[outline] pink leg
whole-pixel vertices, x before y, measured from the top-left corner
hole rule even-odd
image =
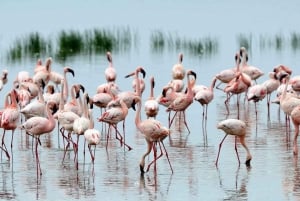
[[[217,158],[215,164],[217,167],[218,163],[219,157],[222,145],[222,144],[227,136],[229,134],[226,134],[222,140],[219,145],[219,148]]]
[[[237,136],[235,136],[235,149],[238,160],[239,165],[240,165],[240,161],[238,152],[237,147]]]

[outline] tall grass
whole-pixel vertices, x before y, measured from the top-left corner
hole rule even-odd
[[[86,54],[90,55],[103,54],[108,51],[117,52],[125,52],[130,51],[133,47],[138,49],[138,32],[132,30],[128,27],[122,27],[113,29],[103,28],[96,28],[82,31],[72,30],[62,30],[53,38],[47,39],[38,32],[33,32],[16,39],[7,51],[7,58],[11,61],[21,60],[27,58],[36,59],[44,56],[46,57],[51,56],[63,61],[73,56],[81,54]],[[211,56],[217,54],[219,50],[219,40],[210,36],[195,38],[189,38],[180,36],[176,33],[165,32],[158,30],[150,32],[150,39],[149,39],[151,51],[153,53],[162,53],[166,51],[171,51],[184,52],[196,56]],[[292,32],[289,37],[282,34],[266,35],[260,35],[258,39],[258,44],[254,43],[257,41],[252,33],[248,34],[238,34],[236,37],[237,47],[246,47],[248,51],[251,52],[253,46],[258,45],[258,47],[264,50],[267,49],[274,49],[278,51],[282,50],[284,48],[290,48],[294,51],[300,49],[300,33]]]
[[[176,33],[175,35],[171,34],[170,33],[166,34],[161,31],[154,31],[150,36],[150,45],[152,52],[174,51],[179,51],[186,52],[193,55],[210,55],[214,54],[218,51],[218,47],[219,45],[217,39],[216,39],[209,37],[194,39],[187,38],[183,37],[179,37]]]

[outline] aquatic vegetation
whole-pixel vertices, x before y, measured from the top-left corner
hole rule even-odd
[[[290,41],[292,49],[295,50],[300,49],[300,33],[295,33],[295,32],[291,34],[291,38]]]
[[[108,51],[119,52],[128,52],[133,48],[138,49],[140,46],[139,34],[128,27],[121,27],[117,28],[96,28],[82,31],[72,30],[61,30],[58,34],[46,39],[44,36],[37,32],[30,33],[16,39],[7,51],[7,59],[12,62],[28,58],[33,59],[49,56],[56,57],[59,61],[64,61],[74,56],[81,55],[96,55],[103,54]],[[218,39],[210,36],[194,38],[185,37],[173,32],[164,32],[160,30],[151,31],[149,40],[151,52],[155,54],[160,54],[169,51],[183,52],[194,56],[209,57],[218,53],[220,43]],[[250,53],[254,47],[258,47],[263,50],[272,49],[279,51],[285,48],[290,48],[294,51],[300,48],[300,33],[293,32],[289,36],[279,33],[272,35],[260,35],[257,37],[252,33],[245,34],[241,33],[236,36],[237,48],[244,46]]]
[[[23,57],[37,58],[44,54],[49,54],[51,51],[52,47],[51,42],[43,37],[39,34],[39,33],[35,32],[24,36],[25,37],[18,38],[15,40],[12,46],[8,51],[7,58],[11,61],[19,60]]]
[[[194,55],[210,55],[215,54],[218,50],[218,40],[210,37],[200,38],[196,39],[192,39],[184,37],[180,37],[176,34],[166,33],[168,34],[166,34],[160,31],[153,31],[150,37],[150,45],[152,52],[157,52],[159,53],[165,51],[165,50],[170,51],[180,51],[188,53]]]

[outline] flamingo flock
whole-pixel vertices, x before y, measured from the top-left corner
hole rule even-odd
[[[112,137],[111,133],[115,130],[115,137],[120,142],[120,146],[129,151],[135,148],[126,143],[127,134],[125,124],[129,111],[135,113],[134,123],[140,136],[144,137],[147,147],[145,153],[141,154],[141,159],[139,163],[141,174],[147,173],[153,164],[155,170],[158,159],[165,155],[173,174],[173,168],[164,141],[174,133],[174,120],[182,122],[185,126],[188,135],[192,133],[188,125],[188,109],[193,102],[198,102],[199,107],[203,107],[202,120],[203,133],[207,134],[206,126],[208,119],[208,106],[214,99],[214,87],[220,90],[227,96],[223,103],[227,109],[227,116],[230,112],[228,106],[234,94],[237,98],[237,109],[241,101],[240,96],[245,95],[244,101],[256,103],[267,98],[268,116],[270,104],[274,102],[279,104],[281,110],[285,113],[287,125],[292,121],[295,129],[293,148],[294,155],[298,154],[297,138],[299,133],[300,119],[300,100],[298,96],[300,89],[300,76],[292,76],[292,69],[282,64],[275,66],[269,74],[269,79],[259,83],[265,73],[260,68],[248,64],[248,53],[245,47],[241,47],[234,56],[235,66],[221,71],[212,77],[209,87],[198,83],[196,69],[186,69],[183,65],[183,53],[179,54],[178,61],[170,71],[171,80],[162,88],[156,97],[154,93],[155,83],[158,79],[152,75],[146,83],[146,66],[137,66],[128,73],[125,78],[133,77],[131,90],[123,91],[118,87],[117,70],[113,64],[113,58],[111,52],[106,53],[108,66],[103,73],[106,82],[95,85],[94,94],[88,93],[87,87],[77,83],[69,87],[69,79],[76,80],[76,73],[71,67],[65,66],[62,72],[53,71],[52,67],[53,59],[47,57],[44,66],[42,60],[38,60],[31,76],[31,71],[22,71],[17,74],[12,89],[5,96],[3,108],[0,112],[0,125],[3,130],[1,148],[9,161],[12,156],[5,143],[6,131],[11,131],[11,146],[12,148],[15,129],[19,129],[35,140],[35,154],[37,173],[38,177],[42,172],[37,146],[41,144],[40,135],[55,135],[54,128],[58,127],[58,138],[62,136],[64,147],[63,163],[67,152],[73,150],[74,154],[74,162],[78,168],[78,149],[81,135],[84,139],[84,151],[87,142],[92,164],[95,162],[96,154],[95,149],[101,141],[102,136],[105,136],[106,150],[108,149],[108,140]],[[217,128],[225,132],[225,136],[220,143],[215,165],[219,165],[222,144],[228,135],[235,136],[235,148],[239,165],[240,161],[237,146],[238,139],[246,152],[246,166],[250,166],[252,156],[246,142],[247,130],[247,121],[238,118],[227,118],[217,123]],[[6,86],[9,75],[7,70],[3,70],[0,80],[0,91]],[[163,112],[169,113],[168,125],[164,126],[157,118]],[[142,95],[146,87],[149,87],[150,93],[145,102]],[[100,108],[101,114],[95,118],[93,114],[94,106]],[[146,165],[146,158],[153,151],[153,160]],[[277,92],[276,102],[271,100],[271,94]],[[95,123],[101,124],[103,129],[101,131],[95,128]],[[207,146],[207,135],[203,138]],[[68,72],[73,77],[67,77]],[[117,128],[122,123],[122,129]],[[145,115],[145,120],[141,117]],[[179,130],[181,133],[184,128]]]

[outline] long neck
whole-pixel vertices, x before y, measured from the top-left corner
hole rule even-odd
[[[93,113],[92,109],[89,109],[89,117],[90,123],[89,128],[92,129],[94,128],[94,124]]]
[[[288,76],[285,81],[285,87],[282,94],[281,99],[285,99],[286,97],[287,91],[289,80],[289,76]]]
[[[215,86],[215,84],[217,80],[217,78],[215,76],[212,82],[210,87],[210,91],[212,91],[212,93]]]
[[[141,100],[137,103],[138,105],[138,107],[136,112],[135,123],[138,128],[141,122],[141,108],[142,106],[141,101],[143,100],[139,99]],[[137,82],[136,84],[136,88],[138,96],[141,97],[140,84],[140,83],[138,79],[138,72],[135,73],[135,78]]]
[[[64,88],[63,89],[64,99],[67,100],[69,92],[68,85],[67,76],[66,75],[66,71],[64,71]]]
[[[46,107],[47,109],[47,115],[49,122],[49,124],[47,126],[48,130],[51,131],[53,130],[56,124],[55,125],[55,120],[50,109],[49,105],[50,103],[48,102],[46,106],[48,107]]]
[[[11,97],[11,106],[13,107],[17,107],[16,93],[15,90],[12,90],[10,94],[12,95],[10,95]]]
[[[59,109],[60,111],[64,110],[64,104],[65,104],[63,92],[64,90],[63,91],[64,87],[64,81],[62,81],[61,84],[60,100],[59,105]]]

